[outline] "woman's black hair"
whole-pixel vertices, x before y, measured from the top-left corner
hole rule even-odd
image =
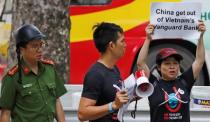
[[[22,80],[21,67],[21,56],[20,47],[24,47],[25,48],[28,42],[20,42],[20,43],[16,45],[17,61],[18,61],[18,83],[22,84]]]

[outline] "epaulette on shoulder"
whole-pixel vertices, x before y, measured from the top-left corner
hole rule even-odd
[[[18,73],[18,65],[15,66],[8,71],[8,75],[13,76],[17,71]]]
[[[41,62],[45,64],[47,64],[54,65],[55,63],[51,60],[46,59],[42,59]]]

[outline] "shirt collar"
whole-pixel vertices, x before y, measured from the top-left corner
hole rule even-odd
[[[30,73],[31,72],[32,72],[31,68],[27,65],[23,58],[21,60],[21,66],[23,70],[24,74],[26,74],[26,75]],[[38,69],[38,74],[39,74],[45,70],[43,69],[45,69],[43,64],[39,61],[38,63],[38,67],[39,71]]]

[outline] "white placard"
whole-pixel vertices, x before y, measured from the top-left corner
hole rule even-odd
[[[151,12],[150,23],[154,25],[155,25],[155,27],[153,39],[173,38],[193,39],[198,39],[200,34],[198,31],[198,27],[197,25],[201,15],[201,3],[189,2],[175,3],[171,2],[161,3],[152,3],[151,8]]]

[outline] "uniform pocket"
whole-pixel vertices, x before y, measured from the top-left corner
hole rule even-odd
[[[37,90],[30,88],[22,88],[20,92],[20,94],[22,98],[22,100],[28,103],[38,103],[41,97],[40,96],[39,92]]]
[[[34,93],[32,90],[28,89],[22,89],[20,93],[22,97],[29,96]]]
[[[56,96],[56,90],[55,92],[56,88],[56,87],[54,83],[48,83],[47,86],[49,90],[49,92],[50,92],[52,96]]]

